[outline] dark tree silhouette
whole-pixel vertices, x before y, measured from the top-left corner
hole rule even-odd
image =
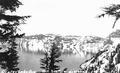
[[[19,56],[16,54],[18,54],[17,49],[17,45],[16,40],[17,38],[21,38],[24,34],[19,34],[17,33],[18,27],[21,23],[22,24],[21,22],[25,23],[24,22],[25,18],[29,18],[29,16],[24,16],[10,15],[6,15],[6,11],[15,12],[16,10],[19,6],[20,5],[22,5],[22,3],[17,0],[0,0],[0,45],[1,43],[0,50],[0,62],[1,68],[6,70],[6,73],[9,72],[13,73],[11,72],[16,71],[16,72],[20,69],[16,66],[18,65],[18,60]],[[2,22],[3,19],[6,22]],[[7,47],[2,47],[5,46]]]
[[[62,55],[61,54],[60,49],[57,47],[55,43],[53,43],[50,49],[50,50],[45,53],[45,57],[42,59],[41,60],[41,68],[46,70],[46,72],[50,73],[54,73],[52,72],[59,70],[60,68],[61,67],[55,64],[63,61],[58,58]]]
[[[46,52],[43,54],[46,56],[42,59],[41,60],[41,67],[40,68],[44,69],[47,73],[49,70],[49,57],[48,52]]]
[[[112,5],[108,7],[104,7],[103,9],[104,13],[98,16],[100,18],[101,17],[105,17],[103,16],[107,15],[115,17],[115,21],[114,21],[112,29],[113,28],[114,28],[116,23],[120,17],[120,4],[115,5],[117,4],[112,4]]]
[[[116,60],[116,63],[119,64],[120,62],[120,44],[118,44],[116,48],[116,53],[118,53]]]

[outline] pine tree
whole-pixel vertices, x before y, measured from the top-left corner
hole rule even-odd
[[[48,52],[46,52],[43,54],[46,56],[42,59],[41,60],[41,67],[40,68],[44,69],[47,73],[49,70],[49,59]]]
[[[22,21],[23,23],[26,17],[27,18],[30,16],[23,16],[11,15],[7,15],[6,12],[8,11],[12,12],[11,13],[16,11],[17,8],[21,5],[23,4],[17,0],[0,0],[0,8],[1,6],[0,10],[1,8],[0,13],[0,41],[1,45],[5,45],[6,47],[6,48],[1,46],[0,49],[0,58],[0,62],[1,68],[6,70],[6,73],[9,72],[13,73],[11,72],[16,71],[16,72],[20,69],[16,66],[18,65],[18,60],[19,56],[17,55],[18,53],[16,49],[17,49],[17,45],[16,40],[17,38],[21,38],[24,34],[19,34],[17,33],[18,27]],[[1,22],[4,20],[6,22]],[[1,50],[5,50],[3,51],[1,51]]]
[[[52,72],[56,71],[60,69],[60,66],[59,66],[55,64],[63,61],[58,58],[62,55],[61,54],[60,49],[57,47],[55,43],[53,43],[49,51],[46,52],[45,55],[44,59],[41,59],[41,68],[46,70],[46,72],[50,73],[54,73]]]
[[[106,15],[115,17],[115,21],[114,21],[112,29],[113,28],[114,28],[117,21],[119,20],[120,16],[120,9],[119,11],[120,7],[120,4],[112,4],[112,5],[108,7],[105,7],[103,8],[104,10],[103,9],[104,13],[99,15],[98,17],[101,18],[99,17],[104,17]]]
[[[118,44],[116,48],[116,53],[118,53],[116,60],[116,64],[120,63],[120,44]]]

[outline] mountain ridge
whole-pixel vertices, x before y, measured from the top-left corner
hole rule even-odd
[[[50,34],[42,35],[44,34],[41,34],[37,35],[25,36],[25,37],[21,39],[21,43],[20,44],[22,47],[23,48],[27,51],[31,51],[33,48],[37,48],[33,50],[34,52],[39,50],[36,49],[38,48],[41,47],[41,49],[43,51],[46,44],[49,45],[52,40],[56,41],[58,45],[63,45],[61,46],[63,50],[62,51],[62,52],[66,52],[71,53],[71,52],[75,54],[79,52],[80,53],[86,52],[87,53],[96,53],[98,50],[97,48],[99,47],[99,49],[105,44],[103,43],[109,39],[99,37],[97,36],[78,36],[68,35],[64,36],[60,35]],[[95,45],[96,50],[92,49],[94,48]],[[83,49],[87,47],[88,49]],[[90,47],[91,50],[89,50]],[[37,47],[38,45],[39,47]],[[44,47],[42,47],[40,46],[42,46]],[[96,52],[94,52],[95,50]],[[28,49],[25,49],[26,48]]]

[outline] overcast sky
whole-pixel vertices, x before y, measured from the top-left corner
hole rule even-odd
[[[118,23],[120,22],[118,21],[115,27],[115,29],[112,29],[112,25],[114,20],[114,18],[106,16],[105,18],[96,18],[97,15],[101,13],[102,13],[102,7],[107,6],[110,4],[116,3],[120,3],[120,1],[118,0],[22,0],[22,1],[24,5],[19,8],[17,12],[18,14],[23,15],[29,15],[33,16],[29,19],[28,18],[27,24],[21,26],[21,31],[26,33],[26,35],[39,34],[46,34],[51,33],[55,34],[68,35],[90,35],[103,36],[103,37],[107,36],[110,32],[114,30],[119,29],[120,25]]]

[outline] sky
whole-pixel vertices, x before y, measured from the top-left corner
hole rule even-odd
[[[113,30],[112,27],[114,19],[113,17],[107,16],[103,18],[97,18],[96,16],[102,13],[103,13],[102,8],[103,7],[108,6],[115,3],[115,4],[120,3],[120,1],[118,0],[19,0],[25,5],[23,5],[18,9],[16,13],[20,15],[31,15],[32,17],[28,19],[27,20],[25,25],[21,25],[20,28],[22,33],[23,32],[27,34],[25,35],[43,34],[52,34],[69,35],[76,35],[80,36],[85,35],[91,35],[104,37],[108,36],[110,32],[117,30],[115,29],[120,29],[119,20],[116,24],[115,28]]]

